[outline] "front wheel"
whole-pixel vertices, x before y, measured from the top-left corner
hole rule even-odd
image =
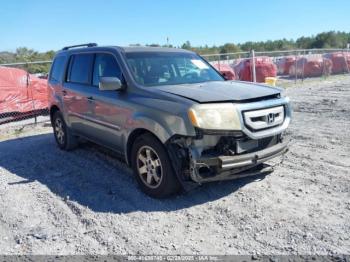
[[[163,145],[156,138],[148,134],[137,138],[133,145],[131,154],[132,166],[134,172],[138,183],[143,192],[144,192],[152,197],[160,198],[165,197],[178,192],[180,188],[180,184],[176,176],[170,161],[168,154]]]

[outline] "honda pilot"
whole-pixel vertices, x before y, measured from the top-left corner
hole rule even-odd
[[[195,185],[213,181],[231,179],[265,172],[270,167],[263,162],[286,153],[288,144],[282,137],[291,120],[291,109],[288,97],[283,97],[281,89],[254,83],[227,80],[205,60],[194,52],[179,49],[147,47],[121,47],[115,46],[101,47],[94,44],[64,47],[56,54],[49,74],[48,87],[50,116],[56,142],[59,148],[70,151],[77,146],[80,138],[86,139],[115,151],[122,155],[127,163],[133,170],[140,188],[147,194],[153,197],[164,197],[177,192],[182,188],[188,189]]]

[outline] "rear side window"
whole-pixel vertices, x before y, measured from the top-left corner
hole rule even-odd
[[[68,76],[67,81],[68,82],[83,84],[90,84],[90,76],[93,60],[93,54],[79,54],[71,56],[69,68],[69,72]]]
[[[63,72],[64,70],[65,61],[65,57],[62,56],[60,57],[55,58],[54,62],[53,62],[51,71],[50,80],[57,81],[61,81]]]
[[[93,84],[94,86],[98,86],[100,79],[100,77],[117,77],[121,80],[121,71],[116,60],[113,55],[107,54],[96,54],[96,55],[93,74]]]

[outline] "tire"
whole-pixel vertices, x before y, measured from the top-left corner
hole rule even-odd
[[[148,195],[155,198],[163,198],[169,196],[178,192],[181,187],[173,169],[169,156],[163,144],[156,139],[153,135],[148,134],[140,136],[136,139],[132,146],[131,157],[131,164],[137,181],[142,191]]]
[[[77,147],[78,144],[77,139],[72,133],[72,131],[68,128],[60,111],[56,111],[58,112],[55,112],[53,117],[52,120],[52,125],[55,139],[57,144],[60,149],[68,151],[73,149]]]

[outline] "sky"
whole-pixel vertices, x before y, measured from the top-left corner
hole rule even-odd
[[[320,32],[333,30],[350,32],[350,0],[210,0],[123,0],[94,0],[2,0],[0,6],[0,51],[13,51],[18,47],[24,47],[32,48],[38,51],[57,50],[64,46],[82,43],[95,42],[101,45],[117,45],[124,46],[132,44],[167,44],[167,37],[172,45],[179,46],[188,40],[193,46],[206,45],[220,45],[228,42],[241,43],[248,41],[260,41],[282,39],[295,39],[301,36],[311,36]]]

